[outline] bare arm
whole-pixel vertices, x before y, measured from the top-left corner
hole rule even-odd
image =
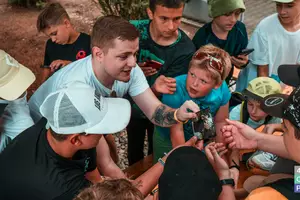
[[[225,160],[221,158],[228,150],[225,148],[224,144],[220,143],[213,143],[215,142],[208,144],[205,148],[205,152],[208,159],[211,164],[212,165],[220,180],[229,179],[233,178],[232,177],[231,171],[229,169],[228,165]],[[222,191],[218,199],[221,200],[234,200],[235,198],[233,188],[231,185],[225,185],[223,186],[222,187]]]
[[[149,88],[144,92],[136,96],[132,97],[135,102],[144,113],[151,121],[153,123],[159,126],[165,127],[169,127],[175,124],[177,124],[177,122],[174,117],[174,116],[176,109],[171,108],[161,103],[150,89]],[[176,114],[177,119],[183,122],[189,119],[196,117],[195,113],[199,111],[199,107],[194,103],[191,101],[186,101],[178,110]],[[188,112],[187,109],[189,109],[193,111],[194,112]]]
[[[221,130],[223,126],[227,124],[225,119],[229,117],[229,103],[228,103],[225,105],[220,107],[215,116],[214,119],[215,124],[216,128],[216,134],[217,134],[216,138],[216,142],[220,142],[222,143],[224,141]]]
[[[224,142],[224,138],[223,138],[221,130],[223,126],[227,124],[225,119],[229,117],[229,103],[227,103],[227,104],[219,108],[219,109],[215,117],[215,119],[217,135],[216,141],[219,142]],[[233,149],[230,151],[228,151],[227,157],[229,166],[239,165],[239,150],[237,149]],[[229,170],[231,171],[231,172],[236,185],[237,185],[238,180],[239,176],[239,170],[235,168],[233,168]]]
[[[43,83],[50,77],[51,73],[50,69],[48,68],[41,68],[42,70],[41,79],[41,83]]]
[[[282,136],[278,136],[266,134],[261,133],[256,131],[247,125],[240,122],[226,119],[226,120],[229,125],[224,126],[222,129],[223,136],[225,137],[225,142],[229,144],[229,148],[246,149],[257,149],[272,153],[285,158],[291,159],[284,144],[283,138]]]
[[[226,185],[222,186],[222,191],[220,195],[219,196],[218,200],[235,200],[235,197],[233,187],[229,185]]]
[[[281,136],[269,135],[267,134],[257,133],[258,135],[257,143],[258,149],[268,152],[272,153],[279,156],[287,159],[291,159],[284,144],[283,137]]]
[[[161,96],[161,93],[158,92],[154,86],[152,86],[151,89],[155,96],[157,96],[157,97]]]
[[[99,171],[105,176],[111,177],[114,178],[123,178],[127,177],[125,175],[119,167],[115,164],[110,155],[110,151],[107,143],[104,137],[102,137],[99,141],[99,142],[96,148],[97,150],[97,166]]]
[[[136,179],[135,179],[133,183],[141,192],[144,196],[148,195],[154,187],[158,184],[158,180],[162,173],[164,168],[161,163],[157,163],[153,166],[143,174]],[[166,159],[166,156],[162,158],[165,162]]]
[[[174,148],[185,143],[185,139],[184,134],[183,125],[181,124],[177,124],[170,127],[170,136],[173,149]]]
[[[269,65],[258,65],[257,68],[257,76],[260,77],[269,77]]]
[[[174,116],[175,109],[173,109],[162,104],[150,89],[147,89],[146,91],[139,95],[134,97],[132,97],[135,102],[144,113],[151,122],[159,126],[170,126],[177,123],[174,118],[173,116]]]
[[[88,180],[93,183],[97,183],[101,181],[101,179],[102,181],[101,176],[97,168],[96,169],[90,172],[88,172],[85,174],[85,178]]]
[[[227,118],[229,117],[229,103],[227,103],[227,104],[219,108],[219,109],[215,117],[216,129],[217,133],[217,137],[216,141],[219,142],[224,142],[224,138],[223,138],[221,130],[223,126],[227,124],[226,119]],[[239,152],[237,149],[233,149],[235,150],[229,151],[229,166],[231,166],[235,164],[233,163],[235,162],[238,166],[239,162]],[[233,162],[232,160],[234,160],[235,161]]]

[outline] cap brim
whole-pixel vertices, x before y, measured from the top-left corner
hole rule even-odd
[[[102,121],[98,124],[86,130],[86,133],[95,134],[113,134],[121,131],[126,128],[129,122],[131,114],[131,108],[130,104],[126,99],[118,98],[105,98],[106,103],[107,101],[108,110],[105,116]]]
[[[34,74],[27,68],[22,65],[19,65],[20,68],[18,72],[13,79],[3,86],[0,87],[0,97],[6,100],[7,100],[11,101],[16,99],[22,95],[27,89],[35,80],[36,79]]]
[[[300,85],[300,65],[280,65],[278,69],[278,75],[281,81],[287,85],[294,86],[292,87],[296,87]]]
[[[250,193],[255,189],[259,187],[264,179],[266,179],[266,176],[256,175],[254,175],[252,176],[247,179],[246,180],[243,185],[243,188],[249,193]]]
[[[275,2],[286,3],[290,3],[294,1],[295,0],[272,0]]]
[[[251,92],[246,89],[242,91],[242,93],[245,97],[249,98],[249,97],[253,99],[258,101],[262,101],[263,99],[263,98],[259,96],[254,94],[254,93]]]
[[[283,115],[284,108],[285,107],[283,107],[288,97],[288,95],[282,94],[272,94],[274,95],[269,95],[264,98],[261,105],[261,109],[266,113],[269,115],[274,116],[272,117],[284,118],[284,113]]]

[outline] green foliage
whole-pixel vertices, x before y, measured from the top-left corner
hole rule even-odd
[[[44,0],[37,0],[35,4],[37,8],[42,9],[46,6],[47,2]]]
[[[128,20],[141,19],[146,19],[147,17],[146,9],[148,6],[148,1],[150,0],[98,0],[100,5],[102,9],[102,14],[105,15],[117,15],[123,17],[123,18]]]
[[[28,7],[32,7],[43,8],[45,6],[46,2],[46,0],[8,0],[8,3],[11,4],[15,4],[21,6]]]

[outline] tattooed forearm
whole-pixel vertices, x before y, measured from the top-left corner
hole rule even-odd
[[[174,114],[175,110],[165,105],[161,104],[156,109],[151,119],[156,125],[164,127],[168,127],[173,125],[177,123],[177,122],[174,118]]]

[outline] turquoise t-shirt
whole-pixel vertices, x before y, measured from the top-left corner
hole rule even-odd
[[[179,108],[186,100],[191,100],[197,104],[201,108],[199,109],[204,109],[209,107],[211,112],[212,116],[215,116],[220,107],[227,104],[231,96],[231,94],[225,81],[223,81],[222,85],[218,88],[211,91],[207,96],[199,98],[191,98],[188,93],[186,89],[186,81],[187,75],[182,75],[177,77],[176,78],[176,92],[171,95],[167,94],[163,95],[162,99],[162,103],[163,103],[173,108]],[[184,124],[184,130],[185,140],[189,140],[193,135],[191,120],[188,123]],[[162,136],[166,138],[170,138],[169,128],[165,128],[156,126],[156,131]]]

